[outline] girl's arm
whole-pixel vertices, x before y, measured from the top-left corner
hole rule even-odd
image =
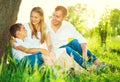
[[[38,48],[26,48],[22,46],[15,46],[15,49],[19,50],[23,52],[32,54],[35,53],[40,52],[45,55],[50,55],[50,54],[46,49]]]

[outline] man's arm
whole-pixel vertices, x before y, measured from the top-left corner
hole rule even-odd
[[[72,34],[73,34],[73,38],[78,40],[81,45],[82,51],[82,57],[86,60],[88,60],[87,53],[87,42],[85,38],[77,31],[73,25],[72,24],[70,29]]]
[[[87,61],[88,61],[87,52],[87,43],[81,43],[82,53],[82,57]]]

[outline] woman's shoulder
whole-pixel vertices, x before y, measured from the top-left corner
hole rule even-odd
[[[26,30],[30,29],[29,23],[24,23],[26,24],[23,24]]]
[[[29,27],[29,24],[27,23],[22,24],[26,27]]]

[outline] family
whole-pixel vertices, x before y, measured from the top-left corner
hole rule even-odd
[[[40,67],[43,63],[47,65],[54,66],[55,66],[58,61],[60,63],[58,64],[64,67],[63,63],[64,65],[65,61],[70,67],[74,67],[76,66],[72,65],[72,58],[74,61],[75,65],[81,69],[86,69],[87,65],[89,66],[93,64],[96,65],[100,65],[101,63],[97,58],[91,51],[87,49],[87,42],[85,38],[76,30],[72,24],[66,21],[65,21],[67,14],[67,9],[63,6],[57,6],[54,11],[52,18],[45,22],[44,17],[44,13],[41,7],[35,7],[31,10],[30,17],[30,22],[25,24],[18,23],[14,24],[10,27],[10,33],[13,38],[14,36],[14,39],[12,39],[11,46],[12,46],[13,58],[14,58],[18,61],[15,63],[24,62],[22,61],[27,62],[29,61],[29,65],[33,67],[36,63]]]

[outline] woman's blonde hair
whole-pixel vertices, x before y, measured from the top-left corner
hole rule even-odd
[[[41,18],[40,17],[40,22],[38,26],[40,27],[41,37],[41,38],[40,42],[43,43],[45,41],[46,37],[46,26],[44,20],[44,14],[42,8],[38,7],[34,7],[31,12],[30,17],[33,11],[34,12],[35,12],[39,14]],[[37,29],[35,27],[30,20],[30,27],[32,31],[32,38],[34,36],[38,39],[37,33]]]

